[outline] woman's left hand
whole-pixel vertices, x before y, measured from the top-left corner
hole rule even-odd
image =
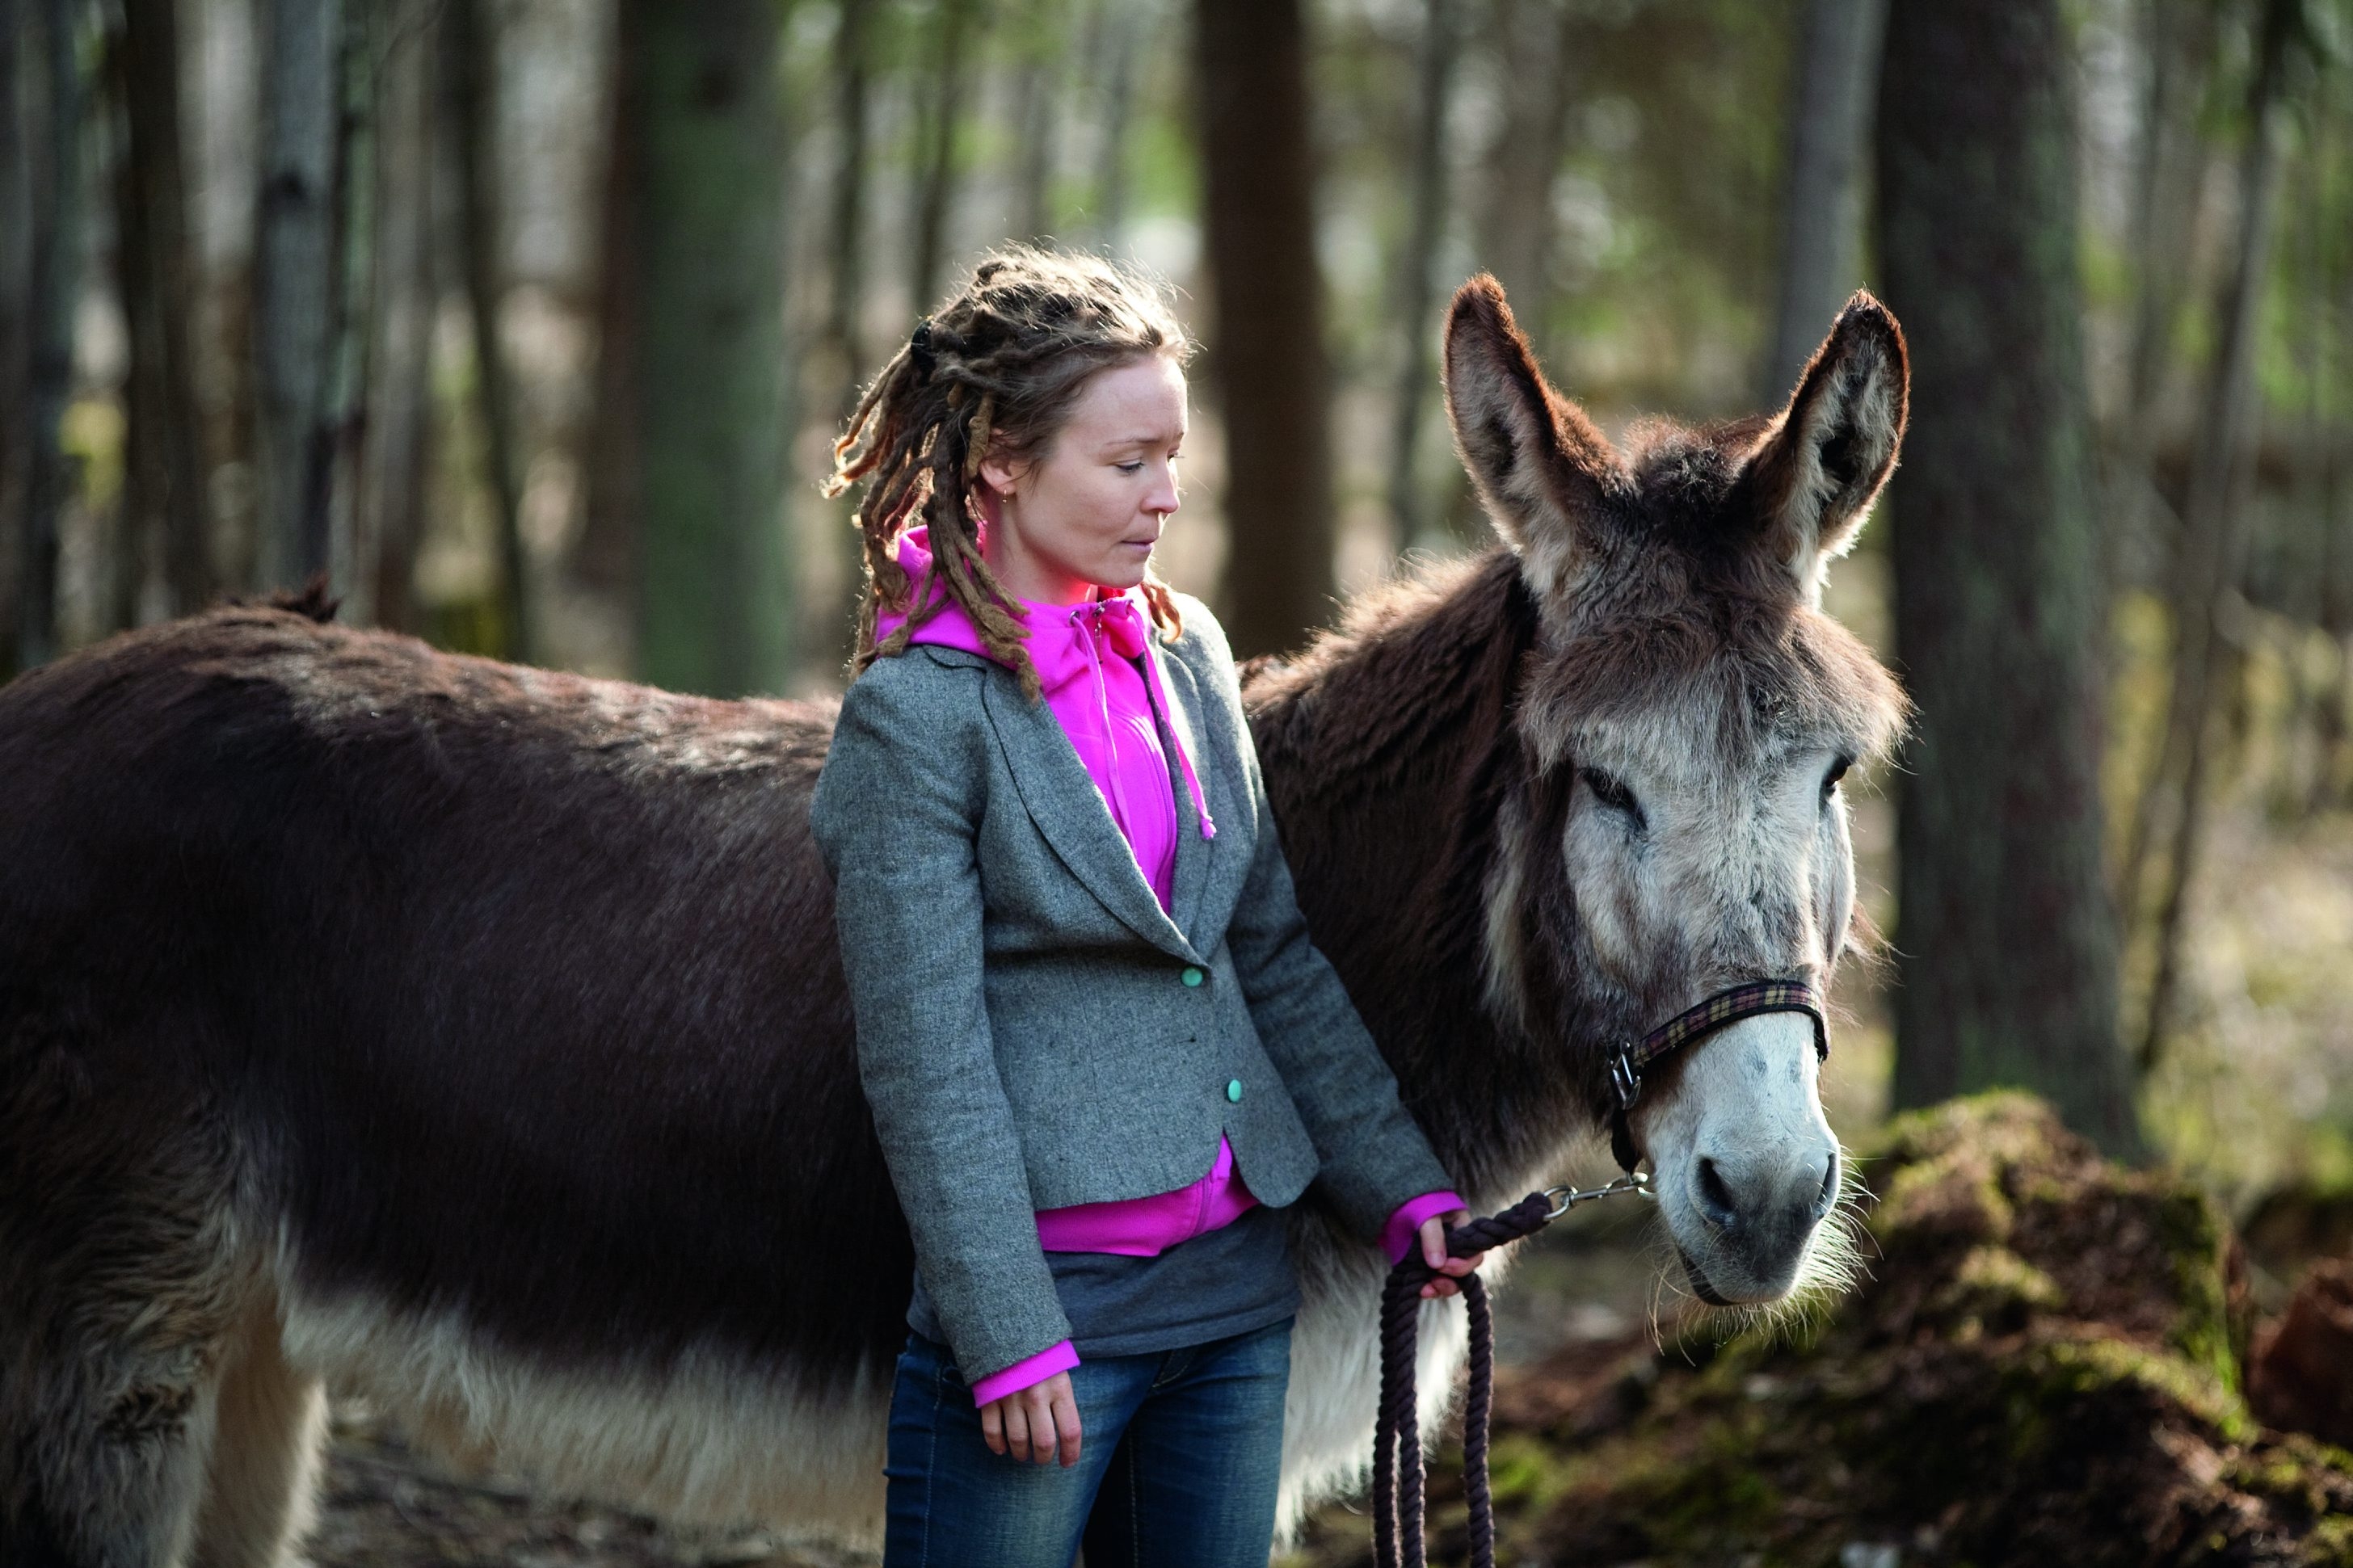
[[[1424,1284],[1419,1290],[1423,1298],[1442,1298],[1459,1293],[1456,1279],[1475,1270],[1484,1262],[1484,1252],[1469,1258],[1452,1258],[1447,1252],[1445,1235],[1448,1228],[1466,1224],[1472,1216],[1468,1208],[1460,1208],[1423,1220],[1418,1234],[1424,1260],[1442,1276]]]

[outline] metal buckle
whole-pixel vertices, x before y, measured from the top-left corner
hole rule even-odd
[[[1618,1107],[1620,1111],[1630,1110],[1638,1101],[1641,1089],[1641,1081],[1633,1066],[1630,1046],[1621,1044],[1610,1068],[1610,1080],[1617,1098]]]
[[[1543,1195],[1553,1201],[1554,1205],[1545,1216],[1547,1223],[1559,1218],[1578,1204],[1628,1193],[1635,1193],[1644,1196],[1654,1196],[1648,1173],[1635,1173],[1615,1179],[1598,1188],[1582,1189],[1563,1185],[1546,1189]]]

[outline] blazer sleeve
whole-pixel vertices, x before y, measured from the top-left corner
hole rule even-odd
[[[1237,674],[1220,628],[1201,610],[1217,689],[1231,708],[1257,834],[1252,858],[1225,935],[1252,1020],[1318,1151],[1320,1184],[1347,1225],[1368,1241],[1378,1237],[1392,1213],[1409,1200],[1453,1185],[1423,1132],[1401,1101],[1394,1077],[1329,960],[1313,944],[1296,894],[1241,705]],[[1188,627],[1197,612],[1187,605]]]
[[[1039,1244],[1019,1138],[995,1058],[983,988],[983,898],[976,848],[983,784],[976,693],[927,694],[913,678],[942,672],[899,666],[900,655],[870,667],[848,691],[811,805],[811,827],[833,879],[840,952],[853,1005],[860,1075],[927,1290],[967,1384],[1052,1347],[1071,1335]]]

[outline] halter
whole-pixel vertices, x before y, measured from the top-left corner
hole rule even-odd
[[[1449,1254],[1463,1258],[1534,1234],[1579,1203],[1625,1193],[1651,1194],[1649,1178],[1634,1170],[1639,1158],[1627,1120],[1648,1072],[1662,1061],[1734,1022],[1770,1013],[1799,1012],[1810,1018],[1819,1059],[1828,1058],[1827,1026],[1818,991],[1799,980],[1749,981],[1712,996],[1618,1050],[1611,1065],[1613,1152],[1628,1173],[1593,1190],[1557,1187],[1529,1195],[1508,1209],[1448,1231]],[[1378,1568],[1424,1568],[1423,1476],[1415,1384],[1420,1287],[1435,1275],[1417,1249],[1392,1268],[1385,1283],[1380,1315],[1381,1391],[1377,1416],[1373,1479],[1375,1559]],[[1459,1278],[1470,1329],[1469,1386],[1462,1434],[1471,1568],[1494,1568],[1494,1529],[1487,1459],[1493,1376],[1493,1322],[1483,1284],[1475,1273]]]
[[[1819,1061],[1829,1055],[1827,1026],[1818,992],[1803,982],[1786,978],[1747,982],[1715,994],[1649,1032],[1640,1042],[1620,1044],[1609,1071],[1616,1101],[1611,1111],[1612,1152],[1625,1171],[1632,1174],[1640,1156],[1632,1139],[1628,1114],[1640,1099],[1645,1076],[1662,1061],[1732,1023],[1771,1013],[1803,1013],[1811,1022]]]

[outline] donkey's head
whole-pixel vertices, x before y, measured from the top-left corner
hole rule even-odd
[[[1506,799],[1487,908],[1491,1002],[1537,1043],[1562,1047],[1598,1110],[1607,1110],[1611,1049],[1721,991],[1756,979],[1800,978],[1825,991],[1856,917],[1842,775],[1889,743],[1904,722],[1905,702],[1890,674],[1818,605],[1827,562],[1851,545],[1894,461],[1906,415],[1906,353],[1896,321],[1867,294],[1850,301],[1779,415],[1698,430],[1657,424],[1639,427],[1623,454],[1544,380],[1493,280],[1482,277],[1458,292],[1447,328],[1449,408],[1461,457],[1536,604],[1540,627],[1515,716],[1525,774]],[[1841,1155],[1819,1104],[1813,1025],[1800,1015],[1772,1014],[1735,1022],[1662,1066],[1636,1102],[1629,1125],[1694,1289],[1718,1304],[1781,1298],[1806,1276],[1841,1184]]]

